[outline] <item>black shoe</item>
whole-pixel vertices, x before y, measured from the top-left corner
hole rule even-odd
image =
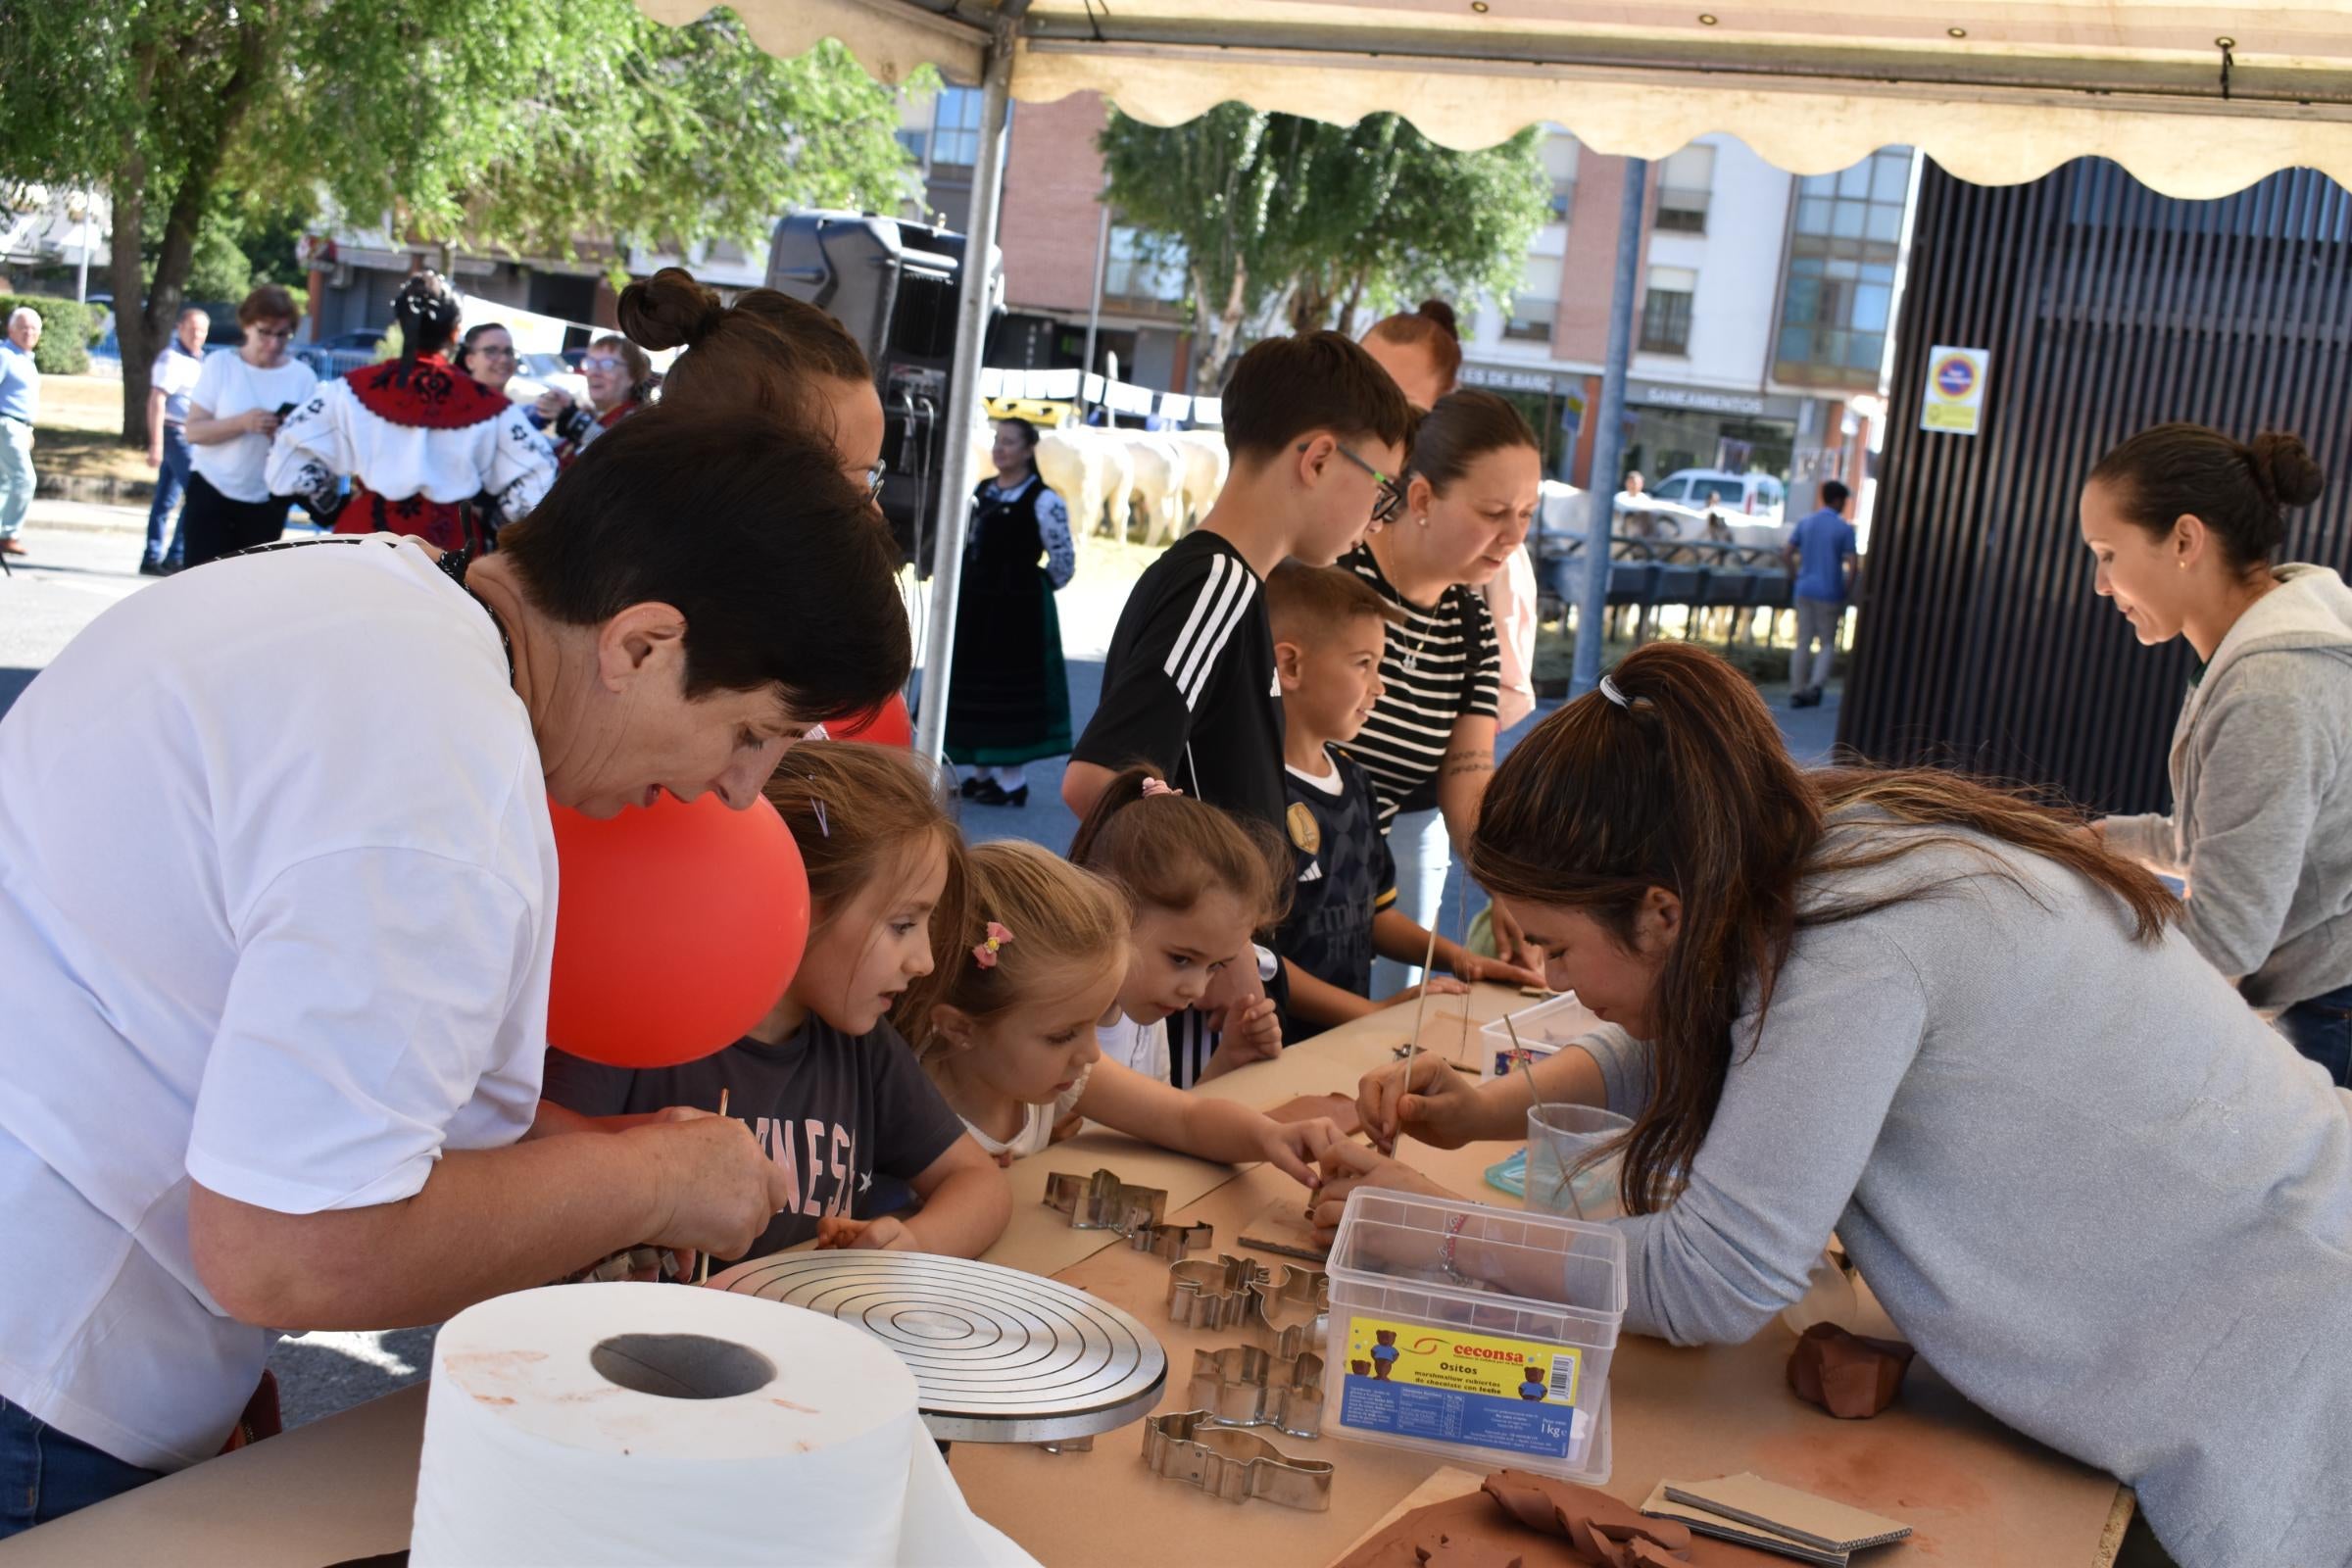
[[[1791,709],[1808,709],[1818,706],[1822,700],[1819,692],[1807,691],[1791,692],[1789,700]]]
[[[999,801],[995,804],[1002,804],[1016,808],[1025,808],[1029,798],[1029,788],[1025,783],[1010,791],[1004,791],[999,786]]]
[[[163,563],[150,560],[143,560],[138,568],[138,574],[144,576],[162,576],[169,575],[169,569]]]
[[[983,778],[967,781],[963,789],[964,798],[983,806],[1001,806],[1006,804],[1007,795],[994,779]]]
[[[994,781],[978,773],[963,779],[959,787],[960,797],[965,800],[973,800],[979,797],[984,787],[995,788]]]

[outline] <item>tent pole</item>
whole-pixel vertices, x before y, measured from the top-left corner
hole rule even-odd
[[[1588,489],[1588,532],[1582,600],[1579,608],[1571,694],[1578,697],[1594,689],[1600,677],[1614,511],[1624,446],[1623,426],[1648,164],[1647,160],[1628,158],[1625,170],[1607,348]]]
[[[935,760],[942,755],[952,678],[953,650],[973,476],[970,434],[982,409],[978,380],[994,294],[994,262],[1004,174],[1015,18],[1002,14],[988,55],[982,85],[982,112],[960,283],[932,566],[930,613],[925,631],[922,685],[914,745],[917,754]]]

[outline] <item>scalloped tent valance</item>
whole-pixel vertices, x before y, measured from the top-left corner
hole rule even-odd
[[[826,36],[840,39],[876,78],[894,82],[926,62],[956,81],[976,80],[1000,28],[1012,42],[1011,97],[1031,102],[1098,91],[1138,120],[1173,124],[1227,99],[1340,122],[1396,110],[1434,139],[1459,148],[1494,144],[1534,122],[1557,122],[1599,153],[1660,157],[1710,131],[1731,132],[1775,165],[1801,174],[1844,168],[1882,145],[1917,145],[1952,173],[1983,184],[2027,181],[2075,157],[2104,156],[2166,195],[2203,199],[2231,193],[2283,167],[2314,167],[2352,187],[2352,3],[2197,6],[2115,0],[736,0],[735,8],[769,53],[797,56]],[[707,0],[637,0],[647,14],[675,24],[704,12]]]

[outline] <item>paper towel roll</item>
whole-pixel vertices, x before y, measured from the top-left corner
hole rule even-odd
[[[971,1562],[1006,1560],[1007,1542],[970,1515],[918,1420],[915,1382],[901,1362],[874,1340],[826,1316],[751,1297],[626,1282],[530,1290],[480,1303],[446,1324],[436,1342],[412,1545],[414,1568],[657,1562],[887,1565],[950,1553]]]

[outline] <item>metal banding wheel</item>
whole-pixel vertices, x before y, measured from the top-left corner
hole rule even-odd
[[[925,1426],[937,1440],[988,1443],[1053,1443],[1109,1432],[1151,1412],[1167,1378],[1165,1352],[1152,1335],[1131,1315],[1060,1282],[975,1260],[909,1252],[827,1251],[781,1254],[739,1264],[711,1280],[710,1287],[802,1306],[862,1330],[891,1348],[914,1374]]]

